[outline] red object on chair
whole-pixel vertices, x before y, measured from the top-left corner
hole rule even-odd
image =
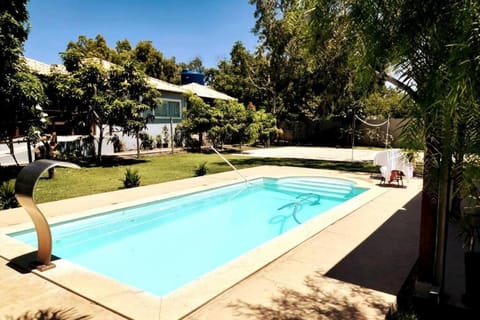
[[[402,172],[398,170],[392,170],[390,176],[389,184],[390,183],[394,181],[395,181],[399,186],[401,182],[402,187],[403,185]]]

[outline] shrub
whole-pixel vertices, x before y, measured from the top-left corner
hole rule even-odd
[[[150,150],[152,149],[154,144],[154,141],[153,137],[146,133],[141,133],[140,132],[139,137],[141,141],[141,148],[144,150]]]
[[[60,141],[56,146],[55,151],[59,152],[55,155],[57,160],[74,162],[76,163],[81,162],[93,162],[95,158],[95,149],[94,138],[91,136],[83,136],[71,141]],[[43,144],[39,144],[36,149],[37,149],[36,157],[40,156],[44,151],[45,153]],[[116,138],[111,138],[113,139],[108,140],[109,143],[114,143]],[[114,151],[116,147],[114,144]]]
[[[175,127],[174,138],[173,136],[174,141],[174,145],[177,147],[183,147],[184,142],[184,138],[185,134],[184,134],[182,126],[179,124]]]
[[[134,170],[130,168],[127,168],[125,174],[124,180],[123,181],[125,188],[131,188],[140,186],[140,182],[141,178],[139,174],[138,175],[138,170]]]
[[[187,148],[195,150],[200,150],[201,144],[199,140],[198,141],[198,136],[196,137],[189,136],[185,136],[185,141],[184,139],[185,147]]]
[[[19,204],[15,196],[15,188],[13,182],[14,181],[4,181],[0,186],[0,209],[6,209],[19,207]]]
[[[156,148],[160,148],[162,147],[162,143],[163,139],[161,134],[158,134],[157,136],[156,134],[155,141]]]
[[[207,174],[208,170],[206,164],[208,162],[204,162],[198,166],[195,170],[195,176],[203,176]]]
[[[108,142],[113,144],[114,153],[121,152],[125,151],[125,145],[118,135],[114,134],[115,135],[111,136]]]

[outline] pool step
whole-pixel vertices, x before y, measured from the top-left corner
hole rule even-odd
[[[296,195],[306,193],[311,193],[316,194],[322,197],[329,198],[340,199],[344,199],[348,198],[348,194],[340,194],[328,191],[317,189],[310,189],[300,190],[297,188],[277,187],[276,190],[279,191],[285,192],[292,193],[292,195]]]
[[[286,181],[281,183],[280,185],[286,185],[294,187],[305,188],[324,188],[329,189],[333,191],[341,193],[345,192],[346,193],[350,193],[352,189],[352,185],[350,184],[342,184],[325,181],[321,180],[317,181],[313,180],[301,180],[295,181],[291,180],[293,181]]]
[[[317,194],[321,196],[329,197],[333,198],[342,199],[347,198],[351,193],[354,185],[347,183],[343,184],[326,180],[304,179],[288,181],[282,181],[276,184],[276,186],[279,190],[283,191],[301,193],[310,193]]]

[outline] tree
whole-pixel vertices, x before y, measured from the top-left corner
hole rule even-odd
[[[380,119],[385,119],[389,117],[398,118],[406,117],[409,111],[413,108],[412,101],[405,93],[397,89],[385,87],[371,93],[362,99],[362,100],[365,105],[365,112],[366,116],[374,116]]]
[[[113,49],[109,48],[104,38],[100,33],[94,38],[96,39],[88,38],[83,35],[79,35],[77,42],[70,41],[67,45],[65,52],[60,54],[64,62],[65,67],[69,71],[73,71],[78,70],[81,66],[82,61],[89,58],[96,58],[102,60],[108,61],[112,61],[112,58],[115,53]]]
[[[1,89],[4,90],[8,88],[9,78],[17,72],[17,66],[23,51],[23,45],[27,38],[28,34],[28,13],[26,7],[26,1],[5,0],[0,3],[0,46],[3,50],[0,50],[0,71],[2,75],[0,78]]]
[[[98,129],[98,138],[97,160],[101,162],[102,150],[102,144],[105,134],[105,130],[120,127],[123,132],[129,135],[134,134],[137,138],[137,154],[139,149],[138,136],[139,132],[145,128],[151,114],[150,110],[154,108],[159,102],[160,92],[148,85],[145,74],[138,70],[135,62],[128,61],[122,65],[116,65],[96,59],[86,59],[79,65],[78,69],[69,74],[53,73],[45,77],[46,89],[49,99],[49,107],[60,113],[63,119],[67,119],[66,125],[76,132],[82,134],[91,134],[93,123]]]
[[[146,76],[138,70],[134,62],[129,61],[120,68],[113,69],[109,77],[113,102],[112,103],[114,112],[117,113],[116,120],[116,124],[122,127],[123,132],[129,135],[131,134],[135,135],[137,143],[137,159],[140,155],[140,149],[139,134],[141,130],[145,129],[147,124],[151,119],[151,110],[160,103],[160,94],[158,90],[149,86],[146,80]]]
[[[102,151],[102,144],[105,134],[105,130],[116,126],[121,127],[124,133],[136,135],[137,141],[137,156],[139,152],[139,132],[145,128],[149,118],[148,111],[154,108],[159,102],[159,92],[148,85],[145,75],[137,69],[136,64],[130,61],[121,66],[105,63],[100,64],[97,60],[86,60],[81,65],[80,69],[72,74],[78,87],[73,90],[80,92],[79,111],[75,122],[89,125],[93,123],[98,129],[98,143],[97,160],[101,163]]]
[[[28,34],[28,15],[26,7],[26,1],[19,1],[7,0],[0,2],[0,104],[2,115],[0,119],[0,140],[7,142],[11,154],[15,160],[13,139],[18,136],[24,136],[28,134],[28,130],[33,126],[42,126],[40,120],[44,118],[42,112],[35,107],[41,103],[44,98],[43,89],[41,83],[37,77],[29,72],[24,63],[22,58],[23,46]]]
[[[265,147],[270,147],[271,141],[276,138],[278,133],[278,129],[276,125],[276,120],[274,116],[270,113],[265,112],[262,108],[254,113],[254,120],[253,124],[256,124],[258,127],[258,132],[259,138]]]
[[[256,86],[256,64],[254,56],[248,52],[244,45],[240,42],[235,42],[230,53],[230,61],[222,60],[218,65],[218,69],[213,78],[211,85],[216,89],[238,99],[238,101],[242,103],[246,106],[250,102],[257,104],[263,103],[261,94],[260,93]]]
[[[250,77],[255,86],[263,95],[265,100],[258,104],[262,108],[273,113],[278,120],[289,120],[307,122],[328,119],[334,116],[341,116],[349,106],[358,101],[364,92],[359,88],[352,62],[350,50],[357,39],[348,34],[348,24],[343,17],[346,7],[339,1],[321,1],[321,5],[316,6],[316,0],[296,0],[250,0],[256,7],[255,16],[257,20],[253,31],[259,38],[259,45],[255,54],[256,67],[254,77]],[[315,23],[315,32],[309,27]],[[371,82],[364,86],[370,90]]]
[[[478,31],[480,12],[478,2],[437,0],[421,1],[400,0],[368,1],[328,1],[318,0],[313,15],[313,32],[321,35],[322,13],[333,8],[342,7],[347,8],[342,15],[347,23],[350,36],[356,39],[356,49],[352,51],[365,79],[387,81],[407,93],[414,103],[409,115],[411,120],[405,128],[406,133],[416,137],[422,131],[426,147],[425,156],[420,249],[420,280],[431,282],[442,289],[443,284],[445,241],[445,230],[448,214],[449,187],[451,182],[455,190],[462,179],[462,170],[463,156],[472,149],[471,144],[478,146],[478,127],[471,125],[478,120],[479,97],[479,63],[478,56],[479,42]],[[390,70],[397,70],[398,78]]]
[[[112,62],[118,65],[120,65],[132,59],[132,47],[128,39],[127,39],[116,41],[115,52],[112,57]]]
[[[199,97],[195,95],[189,95],[187,98],[188,107],[186,111],[185,117],[182,121],[181,125],[185,135],[189,136],[193,134],[198,134],[199,140],[197,146],[199,152],[203,142],[203,134],[211,129],[215,125],[213,121],[216,119],[212,116],[211,107],[206,103]]]
[[[234,100],[225,101],[223,100],[215,100],[212,115],[214,119],[212,128],[208,132],[208,136],[215,146],[219,146],[223,149],[223,144],[227,141],[231,143],[241,143],[245,138],[245,130],[248,125],[247,120],[247,115],[245,107],[240,103]]]
[[[256,61],[262,63],[257,70],[257,81],[255,85],[266,94],[267,100],[267,110],[276,115],[283,110],[284,104],[280,93],[288,92],[290,74],[286,72],[291,56],[287,49],[289,42],[294,38],[297,33],[292,33],[292,28],[287,28],[287,23],[289,12],[295,7],[296,1],[292,0],[286,1],[250,0],[250,4],[256,4],[256,9],[254,14],[257,19],[253,31],[259,38],[260,43],[257,49]]]
[[[80,34],[76,42],[70,41],[61,56],[68,71],[74,71],[79,69],[83,60],[90,58],[96,58],[105,61],[111,62],[118,65],[122,65],[130,61],[134,61],[138,64],[136,68],[147,75],[155,78],[173,83],[180,83],[180,70],[175,61],[174,57],[169,59],[165,58],[161,52],[156,49],[151,41],[139,41],[133,49],[128,39],[117,41],[115,48],[109,48],[103,36],[99,34],[93,39]]]
[[[164,57],[162,53],[156,49],[151,41],[139,41],[132,52],[132,56],[133,60],[138,62],[139,69],[149,76],[173,83],[179,83],[180,77],[180,73],[175,61],[175,58],[168,59]]]
[[[81,112],[82,96],[83,92],[79,87],[78,79],[74,77],[70,74],[66,74],[57,72],[54,72],[42,77],[45,92],[47,99],[45,103],[45,108],[51,110],[50,118],[58,117],[65,120],[65,127],[76,134],[86,134],[90,133],[90,127],[84,122],[80,120],[79,112]]]
[[[79,106],[79,111],[76,118],[76,122],[88,127],[93,123],[98,129],[98,147],[96,157],[98,162],[102,162],[102,145],[106,129],[110,126],[116,124],[116,118],[118,114],[115,109],[113,103],[114,97],[110,89],[109,76],[108,72],[105,67],[96,60],[87,60],[82,62],[78,70],[73,73],[73,77],[77,80],[78,87],[81,99]]]

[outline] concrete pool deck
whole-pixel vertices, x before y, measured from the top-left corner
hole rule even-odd
[[[415,261],[417,256],[420,180],[410,179],[407,188],[389,188],[376,186],[377,180],[371,180],[368,174],[286,167],[266,166],[242,170],[242,174],[250,178],[264,176],[305,175],[332,176],[354,180],[361,184],[371,186],[374,192],[361,203],[353,202],[343,207],[344,216],[337,221],[327,220],[296,233],[308,234],[306,239],[293,239],[293,248],[282,254],[275,253],[269,263],[255,264],[276,249],[271,246],[242,261],[242,267],[233,266],[235,274],[245,267],[251,271],[245,276],[240,276],[233,282],[228,272],[212,274],[205,282],[190,285],[163,298],[156,297],[109,280],[96,277],[90,272],[61,259],[56,261],[57,267],[42,273],[35,271],[29,272],[18,267],[22,263],[18,257],[33,250],[12,242],[4,233],[23,228],[30,222],[28,216],[22,208],[0,212],[0,279],[2,279],[0,316],[16,318],[40,310],[62,310],[71,316],[89,315],[93,319],[177,319],[183,317],[189,319],[269,319],[302,314],[302,319],[317,318],[319,313],[330,319],[383,319]],[[187,189],[191,192],[242,180],[233,171],[149,186],[42,204],[40,206],[51,222],[95,213],[105,208],[116,207],[146,199],[172,196]],[[217,283],[225,288],[220,290],[213,288]],[[16,258],[18,265],[9,261]]]

